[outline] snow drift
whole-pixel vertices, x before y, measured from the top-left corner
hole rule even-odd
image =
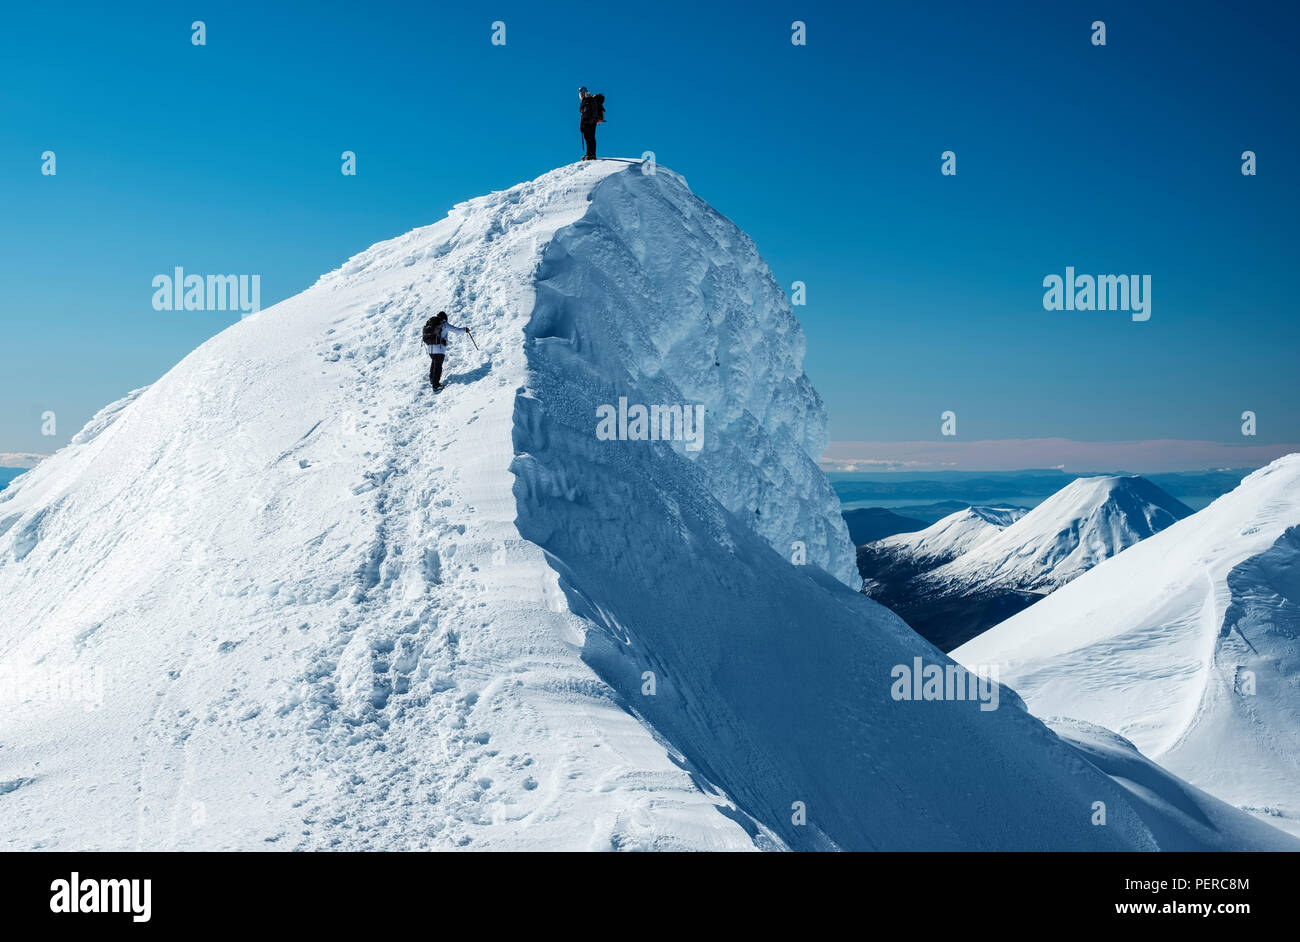
[[[383,848],[654,849],[1290,847],[1289,838],[1228,807],[1193,830],[1164,807],[1182,783],[1135,793],[1045,727],[1006,689],[992,712],[969,700],[892,700],[888,689],[896,665],[951,663],[890,613],[851,590],[853,555],[833,492],[812,461],[823,444],[824,411],[801,368],[802,331],[751,241],[670,173],[605,161],[570,167],[456,207],[444,221],[366,250],[308,290],[224,330],[154,384],[103,410],[69,446],[0,493],[0,659],[9,687],[0,733],[0,806],[7,848]],[[595,433],[598,410],[625,398],[632,403],[705,407],[701,449],[676,441],[603,440]],[[440,307],[472,329],[483,351],[454,346],[442,394],[429,393],[418,329]],[[1109,808],[1105,828],[1089,823],[1097,801]]]
[[[1300,560],[1300,455],[1289,455],[1248,476],[1239,487],[1202,510],[1102,564],[1044,600],[952,652],[955,658],[966,663],[999,663],[1003,680],[1012,684],[1037,715],[1066,715],[1099,724],[1123,735],[1148,756],[1207,792],[1300,834]]]

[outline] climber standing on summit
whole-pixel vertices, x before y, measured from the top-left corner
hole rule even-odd
[[[443,387],[441,376],[449,333],[470,334],[468,328],[451,325],[448,321],[448,316],[445,311],[440,311],[429,319],[423,327],[422,340],[431,359],[430,382],[434,391],[438,393]]]
[[[582,160],[596,160],[596,139],[595,134],[597,125],[604,121],[604,104],[605,96],[601,94],[591,95],[585,85],[579,88],[580,104],[580,130],[586,145],[586,152]]]

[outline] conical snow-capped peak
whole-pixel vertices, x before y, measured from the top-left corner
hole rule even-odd
[[[954,583],[1012,586],[1021,590],[1048,591],[1066,583],[1101,562],[1191,514],[1192,510],[1141,476],[1100,476],[1079,478],[948,565],[934,570],[925,578],[934,585]]]

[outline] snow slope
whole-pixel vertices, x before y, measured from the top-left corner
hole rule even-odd
[[[0,493],[0,843],[7,848],[675,849],[1300,847],[1232,809],[1203,829],[1172,832],[1160,803],[1130,791],[1030,716],[1008,689],[994,711],[968,700],[895,701],[888,693],[896,665],[949,663],[894,616],[852,590],[852,553],[834,495],[812,460],[824,439],[824,410],[801,369],[802,331],[748,237],[694,196],[677,175],[604,160],[570,167],[456,207],[444,221],[368,249],[303,293],[241,321],[199,348],[158,381],[103,410],[70,445]],[[704,404],[704,444],[599,440],[595,410],[624,396],[633,402]],[[473,330],[483,353],[462,342],[452,347],[443,394],[429,393],[418,329],[440,307]],[[1094,801],[1110,808],[1107,827],[1088,824]]]
[[[1290,455],[1247,477],[1239,487],[1202,510],[1103,563],[1039,603],[955,650],[953,656],[964,663],[999,663],[1002,679],[1016,688],[1037,715],[1068,715],[1115,730],[1165,767],[1211,794],[1300,834],[1300,496],[1300,455]]]
[[[7,711],[0,727],[0,781],[22,783],[4,795],[5,845],[20,848],[139,847],[144,848],[753,847],[750,832],[715,810],[721,798],[706,793],[573,652],[574,628],[541,551],[518,538],[509,471],[514,398],[526,379],[521,332],[534,303],[532,272],[555,230],[582,218],[590,189],[618,164],[571,169],[456,207],[444,221],[367,250],[302,294],[245,319],[203,345],[158,382],[103,410],[72,443],[0,496],[0,663],[35,684],[73,670],[103,671],[103,707],[90,712],[78,701],[40,695]],[[418,335],[426,316],[444,306],[473,328],[482,357],[463,338],[450,354],[448,389],[433,399]]]
[[[972,506],[948,515],[920,532],[900,534],[875,541],[875,548],[905,559],[922,568],[929,568],[951,561],[1000,531],[1024,515],[1025,511],[1019,508],[976,507]]]
[[[1234,831],[1240,850],[1268,850],[1277,848],[1277,830],[1264,822],[1241,822],[1239,810],[1176,777],[1141,754],[1131,742],[1107,729],[1070,718],[1050,717],[1045,722],[1062,738],[1149,808],[1145,820],[1162,849],[1168,851],[1199,850],[1226,828]]]

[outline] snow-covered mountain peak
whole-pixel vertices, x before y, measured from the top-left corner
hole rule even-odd
[[[1013,586],[1024,591],[1052,590],[1112,556],[1189,515],[1192,510],[1141,476],[1103,476],[1078,478],[1009,525],[983,540],[961,557],[925,576],[935,586],[948,583]]]
[[[954,512],[921,531],[898,534],[876,541],[875,547],[919,563],[930,561],[947,561],[955,558],[1012,523],[1026,513],[1023,509],[973,506]]]
[[[825,437],[824,407],[802,371],[803,334],[752,241],[671,174],[616,160],[575,165],[459,206],[444,220],[364,251],[303,293],[247,318],[203,344],[154,384],[103,410],[72,443],[0,493],[0,664],[15,691],[0,719],[0,806],[11,848],[670,848],[1155,849],[1153,809],[1027,714],[1009,690],[982,700],[891,696],[899,669],[952,665],[894,616],[852,590],[852,551],[833,491],[814,463]],[[474,333],[451,344],[442,393],[429,391],[419,327],[439,308]],[[637,406],[702,410],[701,435],[649,438],[633,430]],[[1254,844],[1229,816],[1187,839],[1202,847]],[[1087,823],[1094,801],[1109,807],[1107,828]],[[613,409],[614,435],[602,434],[601,415]]]

